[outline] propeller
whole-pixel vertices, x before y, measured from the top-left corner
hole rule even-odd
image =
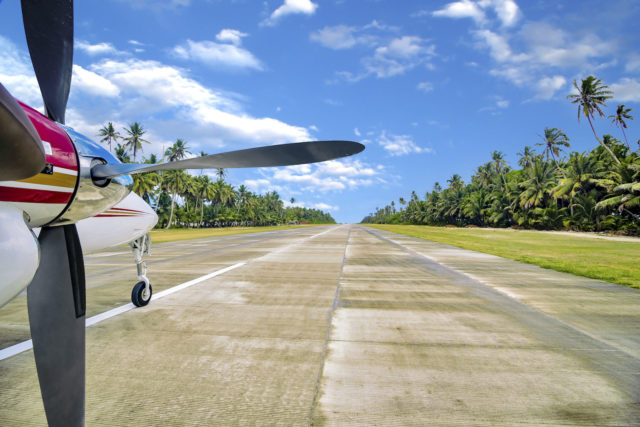
[[[94,179],[112,178],[121,175],[164,170],[187,169],[230,168],[265,167],[294,165],[325,161],[356,154],[364,150],[364,145],[350,141],[311,141],[276,145],[239,150],[154,165],[125,163],[119,164],[100,164],[93,167],[91,173]]]
[[[76,225],[43,226],[39,236],[40,262],[26,293],[34,354],[46,416],[50,426],[67,426],[82,425],[84,421],[85,379],[85,284],[84,263]],[[73,0],[22,0],[22,10],[27,43],[47,114],[51,120],[64,124],[73,66]],[[103,164],[94,166],[90,171],[94,180],[105,180],[121,175],[161,170],[282,166],[323,161],[360,153],[365,147],[361,144],[349,141],[312,141],[239,150],[157,165],[141,164]],[[26,178],[43,170],[45,159],[42,144],[32,124],[20,106],[4,88],[0,85],[0,180]]]
[[[80,244],[75,224],[55,227],[43,227],[39,236],[41,256],[40,263],[35,275],[27,289],[27,301],[32,341],[40,387],[47,419],[49,426],[82,426],[84,421],[85,377],[85,283],[84,265]]]
[[[64,124],[66,106],[69,95],[73,61],[73,0],[22,0],[22,7],[23,20],[27,42],[32,62],[41,92],[48,117],[55,121]]]
[[[36,130],[24,111],[9,92],[0,84],[0,181],[25,179],[39,173],[45,167],[45,154],[39,137]]]
[[[49,426],[81,426],[84,422],[85,370],[85,287],[84,263],[76,227],[74,224],[55,227],[43,227],[39,236],[40,262],[33,279],[27,289],[27,301],[34,354],[45,412]],[[22,13],[27,42],[32,62],[48,117],[56,122],[64,123],[66,106],[69,94],[73,59],[73,0],[22,0]]]

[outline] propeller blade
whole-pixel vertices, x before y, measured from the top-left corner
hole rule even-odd
[[[10,93],[0,84],[0,181],[24,179],[35,175],[42,171],[45,165],[45,155],[42,144],[35,128],[23,110]]]
[[[85,377],[85,285],[84,265],[80,244],[75,224],[56,227],[43,227],[39,236],[41,255],[40,264],[32,281],[27,290],[27,302],[34,353],[42,397],[49,426],[81,426],[84,421]]]
[[[33,66],[39,84],[46,110],[47,115],[53,120],[64,124],[66,106],[69,94],[72,71],[73,53],[73,0],[22,0],[22,11],[26,37]]]
[[[285,166],[318,162],[349,156],[363,151],[365,147],[360,143],[349,141],[311,141],[276,145],[233,151],[160,164],[135,164],[131,163],[115,164],[102,164],[94,166],[91,171],[93,179],[102,179],[115,177],[120,175],[165,170],[189,169],[228,168],[239,168]]]

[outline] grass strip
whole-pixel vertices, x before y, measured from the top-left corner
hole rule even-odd
[[[193,239],[241,234],[247,234],[252,233],[274,231],[316,226],[317,225],[284,225],[280,226],[243,227],[196,228],[190,229],[168,229],[170,230],[159,229],[153,230],[149,233],[153,243],[158,243]]]
[[[471,250],[485,253],[540,266],[546,268],[640,289],[640,242],[610,240],[594,237],[574,236],[557,233],[526,230],[504,230],[473,228],[455,228],[409,225],[367,225],[367,226]]]

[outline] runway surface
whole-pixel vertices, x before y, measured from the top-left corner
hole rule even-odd
[[[189,425],[640,425],[640,291],[417,239],[350,224],[194,240],[154,245],[148,267],[155,294],[197,279],[196,283],[153,301],[146,307],[126,311],[87,327],[87,426]],[[28,350],[0,361],[0,426],[46,425],[32,352]],[[131,254],[123,248],[86,257],[88,317],[128,304],[136,274]],[[0,350],[29,339],[25,297],[19,297],[0,310]],[[204,276],[231,267],[215,276]]]

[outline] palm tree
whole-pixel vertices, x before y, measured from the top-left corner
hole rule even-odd
[[[206,152],[202,151],[201,151],[199,155],[201,156],[199,157],[204,157],[208,155]],[[203,169],[200,169],[200,174],[204,173],[203,172]]]
[[[158,162],[157,155],[152,153],[149,157],[149,158],[144,159],[144,163],[147,164],[157,164]]]
[[[189,200],[194,201],[194,209],[196,204],[194,200],[197,198],[197,184],[192,176],[187,173],[184,184],[182,188],[181,195],[185,203],[185,211],[189,211]]]
[[[169,220],[166,227],[168,229],[171,225],[173,217],[174,210],[175,200],[177,193],[182,192],[186,182],[188,178],[188,174],[183,170],[170,170],[165,172],[164,179],[164,183],[172,192],[171,207]]]
[[[154,172],[150,172],[148,173],[141,173],[132,175],[133,183],[133,191],[141,197],[148,203],[150,202],[150,196],[153,191],[155,187],[158,183],[160,178],[158,174]]]
[[[124,146],[133,152],[133,157],[134,163],[136,158],[137,150],[142,150],[142,142],[149,143],[149,141],[141,137],[147,132],[143,128],[138,122],[133,122],[135,123],[130,124],[128,128],[125,128],[125,130],[130,136],[123,138],[127,142]]]
[[[119,144],[116,145],[115,151],[116,157],[123,163],[128,163],[130,162],[130,158],[127,152],[127,151],[126,147]]]
[[[521,167],[526,168],[531,167],[532,164],[537,155],[535,151],[529,146],[525,146],[522,152],[516,154],[521,157],[518,161],[518,163]]]
[[[464,184],[460,175],[456,174],[454,174],[451,178],[446,181],[450,184],[448,188],[456,190],[456,189],[460,189]]]
[[[476,183],[482,188],[487,188],[491,184],[494,171],[492,163],[488,162],[483,165],[478,167],[477,171],[472,177],[472,181]]]
[[[216,174],[218,178],[218,180],[225,180],[223,179],[227,176],[227,172],[225,168],[216,168]]]
[[[108,143],[110,153],[111,151],[111,145],[112,141],[117,143],[117,139],[121,137],[121,136],[115,129],[112,122],[107,122],[109,123],[99,130],[99,136],[102,136],[101,142],[105,142]]]
[[[640,208],[640,161],[636,160],[635,163],[626,164],[621,166],[622,172],[627,176],[620,177],[623,182],[615,187],[609,197],[597,203],[595,207],[599,209],[612,208],[616,207],[619,212],[625,212],[640,223],[640,218],[637,213],[635,214],[629,210]]]
[[[629,144],[624,130],[627,126],[625,119],[629,120],[633,120],[633,115],[632,117],[629,113],[633,110],[629,108],[625,110],[625,104],[621,104],[617,106],[616,114],[608,116],[608,118],[613,119],[612,121],[615,125],[621,129],[627,145],[629,148]]]
[[[523,190],[519,197],[520,201],[520,206],[526,209],[533,207],[544,207],[545,202],[555,185],[555,171],[549,162],[536,161],[531,168],[527,169],[526,178],[521,184]]]
[[[212,183],[207,175],[203,175],[199,177],[200,182],[200,186],[198,189],[201,200],[201,217],[200,221],[203,222],[204,218],[204,204],[205,200],[212,201],[216,198],[216,188],[213,182]]]
[[[567,173],[564,177],[553,190],[553,195],[555,199],[564,198],[569,198],[569,204],[570,212],[573,217],[574,198],[579,194],[588,192],[593,186],[605,187],[604,182],[602,178],[606,171],[604,163],[594,156],[587,156],[573,152],[567,163]]]
[[[504,160],[504,155],[502,152],[495,150],[492,154],[492,165],[496,172],[500,175],[502,175],[507,169],[507,164],[505,158]]]
[[[601,80],[589,75],[586,79],[582,79],[580,88],[575,79],[573,83],[579,94],[572,94],[567,96],[568,99],[573,99],[572,103],[578,104],[578,120],[579,122],[581,113],[587,118],[593,133],[596,139],[610,154],[618,165],[620,162],[611,149],[604,144],[597,135],[593,126],[592,119],[595,119],[596,112],[601,117],[605,116],[600,106],[606,107],[605,100],[612,98],[612,91],[608,90],[608,86],[602,84]]]
[[[186,146],[186,142],[181,139],[177,139],[175,143],[165,151],[164,155],[170,162],[174,161],[181,160],[185,157],[187,153],[192,154],[188,151],[189,147]]]
[[[549,155],[551,154],[557,169],[566,178],[565,172],[561,169],[556,156],[559,156],[560,152],[563,151],[561,147],[570,147],[569,139],[565,133],[556,128],[545,128],[544,132],[544,136],[540,136],[544,142],[536,143],[537,146],[543,146],[547,161],[549,160]]]

